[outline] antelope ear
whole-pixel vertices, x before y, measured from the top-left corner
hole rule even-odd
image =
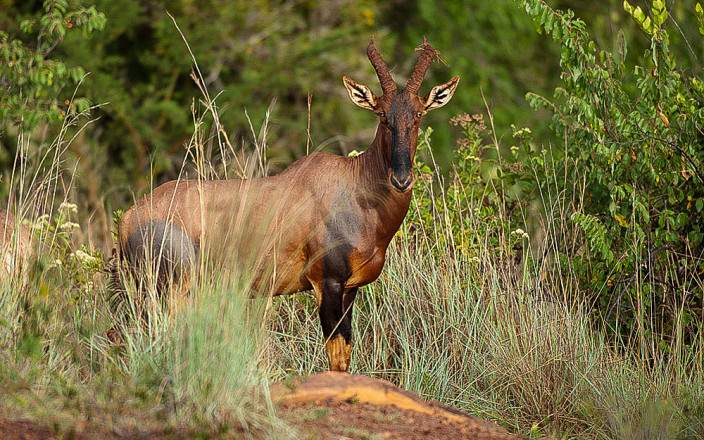
[[[375,111],[376,105],[376,100],[372,92],[367,86],[358,83],[346,76],[343,76],[343,82],[347,90],[349,96],[353,103],[360,107],[373,111]]]
[[[460,78],[456,76],[449,81],[443,84],[433,87],[429,94],[425,104],[425,111],[427,111],[441,107],[448,103],[452,97],[458,85]]]

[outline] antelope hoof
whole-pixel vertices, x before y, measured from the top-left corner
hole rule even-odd
[[[347,372],[350,365],[351,352],[352,346],[341,335],[337,335],[325,343],[325,347],[327,354],[331,371]]]

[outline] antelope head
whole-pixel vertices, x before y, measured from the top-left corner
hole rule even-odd
[[[383,92],[381,96],[374,95],[367,85],[358,83],[344,75],[343,82],[352,101],[358,106],[373,112],[379,117],[379,130],[386,130],[386,139],[391,139],[390,160],[388,175],[389,182],[393,188],[402,193],[411,190],[414,179],[412,166],[416,150],[419,126],[424,115],[430,110],[442,107],[449,102],[458,85],[459,77],[455,76],[450,81],[433,87],[426,97],[419,96],[419,89],[427,71],[434,60],[439,58],[438,52],[424,39],[422,45],[417,48],[418,56],[415,66],[404,88],[398,89],[389,69],[377,49],[373,40],[369,44],[367,50],[368,57],[377,74]]]

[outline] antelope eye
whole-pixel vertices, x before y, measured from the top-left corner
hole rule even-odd
[[[384,118],[386,115],[384,111],[380,111],[378,114],[379,117]]]
[[[422,117],[423,113],[421,112],[417,112],[416,115],[417,119],[418,118]]]

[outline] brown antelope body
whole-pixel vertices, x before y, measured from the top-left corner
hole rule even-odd
[[[367,53],[381,83],[383,94],[377,97],[365,86],[343,76],[343,81],[353,103],[378,114],[379,120],[375,138],[367,151],[357,157],[346,157],[318,152],[298,160],[281,173],[271,177],[241,180],[191,181],[171,181],[160,186],[125,213],[119,228],[120,253],[135,268],[144,257],[144,249],[157,249],[165,256],[158,270],[180,280],[188,277],[189,267],[200,252],[219,247],[219,256],[257,252],[263,265],[257,265],[255,291],[276,295],[314,289],[318,301],[320,317],[331,369],[346,371],[350,362],[352,305],[359,287],[375,281],[383,268],[387,246],[401,224],[408,210],[414,178],[412,167],[421,119],[427,111],[446,105],[456,88],[460,78],[455,77],[447,83],[434,87],[426,99],[418,96],[420,85],[430,65],[439,55],[425,40],[419,50],[419,57],[413,72],[404,89],[398,90],[389,70],[372,41],[368,47]],[[227,239],[236,234],[239,239]]]

